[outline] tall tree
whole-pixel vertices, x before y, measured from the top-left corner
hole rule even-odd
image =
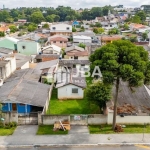
[[[31,16],[31,21],[38,24],[39,23],[40,23],[45,20],[44,16],[43,15],[40,11],[35,11],[37,12],[33,12]]]
[[[130,86],[139,86],[145,83],[145,84],[150,83],[150,63],[148,57],[148,53],[143,47],[137,46],[126,40],[118,40],[104,46],[96,50],[95,53],[90,56],[90,61],[92,62],[91,67],[91,71],[93,70],[95,66],[99,66],[101,69],[103,76],[103,82],[108,84],[109,83],[114,84],[115,81],[116,91],[116,95],[114,100],[114,104],[113,125],[113,129],[115,128],[116,122],[117,108],[118,96],[120,80],[126,81],[128,82]]]

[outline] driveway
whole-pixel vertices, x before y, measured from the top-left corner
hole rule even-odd
[[[18,126],[13,134],[13,136],[21,136],[19,135],[24,136],[32,136],[36,135],[37,129],[38,129],[38,125],[25,125],[21,126]]]

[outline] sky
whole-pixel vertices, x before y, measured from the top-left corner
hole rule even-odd
[[[0,8],[2,8],[4,4],[5,6],[5,8],[9,8],[24,7],[55,7],[55,8],[60,5],[66,6],[70,6],[74,9],[84,8],[88,8],[95,7],[99,6],[99,7],[107,5],[111,5],[113,6],[118,5],[120,4],[125,6],[123,7],[140,7],[142,5],[150,4],[149,0],[116,0],[0,0],[0,4],[1,4]]]

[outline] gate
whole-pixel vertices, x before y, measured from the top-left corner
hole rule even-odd
[[[70,115],[70,124],[73,125],[88,125],[88,115],[83,115],[79,114],[81,115]]]
[[[18,124],[21,125],[37,125],[38,123],[38,114],[36,111],[35,113],[25,114],[18,115]]]

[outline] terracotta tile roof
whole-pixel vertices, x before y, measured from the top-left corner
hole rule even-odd
[[[3,32],[4,32],[10,28],[6,27],[0,27],[0,31]]]
[[[136,29],[143,28],[145,27],[145,25],[139,24],[131,24],[132,27]]]
[[[63,41],[68,42],[68,39],[64,37],[54,37],[49,39],[51,40],[49,41]]]
[[[88,56],[88,52],[85,50],[86,51],[78,52],[71,52],[65,53],[69,56]]]
[[[47,38],[47,36],[43,34],[38,34],[39,37],[43,38]]]
[[[122,36],[118,35],[113,35],[111,36],[102,36],[101,39],[103,41],[108,41],[121,40],[122,38]]]

